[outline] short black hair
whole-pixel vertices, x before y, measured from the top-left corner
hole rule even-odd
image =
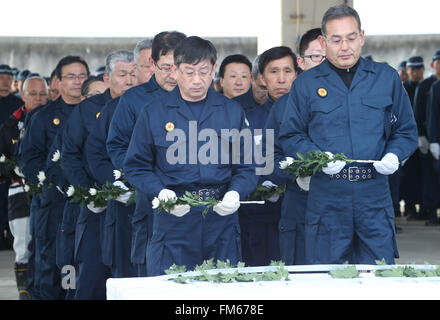
[[[341,4],[341,5],[334,6],[329,8],[325,13],[322,20],[321,25],[321,31],[323,36],[326,36],[326,25],[329,20],[338,19],[345,17],[352,17],[356,19],[358,26],[360,32],[361,30],[361,23],[360,18],[356,10],[345,4]]]
[[[83,82],[81,89],[81,95],[85,97],[86,97],[91,84],[97,81],[104,81],[103,78],[103,74],[96,76],[91,76]]]
[[[289,56],[292,58],[293,63],[295,72],[297,72],[298,69],[297,58],[295,54],[289,47],[283,46],[277,46],[279,47],[274,47],[267,50],[261,54],[259,62],[259,70],[262,75],[264,72],[265,67],[272,61],[280,59]]]
[[[213,44],[208,40],[195,36],[191,36],[182,40],[177,46],[174,51],[174,63],[177,67],[182,63],[192,64],[194,65],[204,60],[208,59],[214,66],[217,59],[217,52]]]
[[[249,59],[245,56],[241,54],[234,54],[228,56],[224,58],[220,66],[219,71],[219,77],[224,79],[224,75],[225,71],[227,65],[231,63],[240,63],[244,64],[249,67],[249,71],[252,72],[252,64]]]
[[[176,31],[165,31],[158,34],[153,38],[152,45],[152,51],[151,56],[154,62],[159,61],[160,57],[167,54],[171,51],[175,50],[176,46],[184,39],[186,38],[186,35],[180,32]]]
[[[75,63],[79,63],[83,64],[86,69],[87,75],[88,77],[90,74],[88,65],[84,59],[78,56],[64,56],[58,63],[55,69],[55,73],[58,79],[61,80],[62,78],[62,68],[65,66]]]
[[[319,36],[322,35],[321,30],[321,28],[314,28],[305,32],[301,37],[299,45],[299,53],[302,58],[305,54],[305,52],[308,48],[310,43],[311,42],[315,40],[318,39]]]

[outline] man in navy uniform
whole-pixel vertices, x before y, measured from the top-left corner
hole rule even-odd
[[[311,178],[305,219],[306,243],[306,259],[310,264],[356,263],[374,264],[376,260],[384,259],[388,264],[392,264],[398,255],[395,236],[394,217],[387,176],[397,170],[399,162],[409,157],[417,147],[417,129],[410,103],[397,72],[387,65],[360,58],[365,36],[357,12],[346,4],[328,8],[322,20],[322,33],[321,44],[325,46],[327,59],[317,66],[301,74],[295,81],[290,91],[279,138],[285,155],[296,157],[297,152],[304,154],[309,151],[323,150],[331,159],[334,153],[342,153],[353,160],[375,160],[373,165],[352,163],[348,165],[343,161],[330,161],[324,169]]]
[[[423,203],[423,174],[419,149],[417,149],[413,155],[402,165],[402,173],[400,189],[400,194],[405,203],[405,210],[404,214],[408,216],[408,220],[418,219],[425,220],[426,216],[425,207]],[[404,87],[408,94],[415,115],[415,95],[417,87],[423,78],[424,72],[425,70],[423,58],[420,56],[413,56],[408,59],[406,67],[408,76],[408,79],[403,83]],[[420,204],[419,213],[416,209],[416,204]]]
[[[218,74],[223,93],[227,97],[232,99],[237,96],[241,95],[245,93],[251,88],[252,78],[252,72],[251,74],[252,65],[248,58],[241,54],[234,54],[228,56],[224,58],[220,66]]]
[[[222,201],[209,210],[206,217],[202,216],[203,207],[191,207],[187,205],[177,205],[168,211],[162,212],[154,211],[154,223],[152,236],[147,246],[147,270],[149,276],[160,275],[173,264],[184,265],[189,269],[201,264],[205,259],[224,260],[229,259],[233,265],[241,260],[240,239],[240,230],[236,212],[240,205],[240,199],[245,199],[256,186],[257,178],[254,173],[254,165],[244,163],[243,140],[219,136],[222,129],[235,130],[247,129],[244,112],[239,104],[221,95],[210,88],[215,72],[216,50],[211,42],[197,37],[188,37],[180,42],[174,52],[174,63],[172,67],[177,74],[178,87],[168,94],[153,101],[139,114],[124,164],[124,170],[130,183],[147,196],[150,202],[155,198],[164,201],[181,196],[186,191],[193,192],[204,198],[208,195]],[[216,137],[210,137],[216,146],[222,145],[217,153],[210,149],[209,161],[197,155],[200,151],[201,142],[187,140],[190,128],[194,131],[194,123],[199,130],[206,129]],[[175,160],[166,155],[173,142],[167,139],[168,133],[172,136],[176,134],[185,135],[184,140],[176,142],[187,150],[190,144],[198,150],[179,153],[180,162],[173,164]],[[230,151],[232,142],[239,143],[240,157],[239,161],[224,163],[225,143]]]
[[[252,77],[251,88],[245,93],[235,97],[233,99],[241,104],[244,109],[246,116],[249,111],[258,106],[263,105],[266,100],[267,94],[267,89],[264,83],[263,77],[259,70],[259,60],[260,56],[257,56],[254,60],[252,64]]]
[[[84,149],[90,130],[94,127],[104,105],[113,98],[119,97],[129,88],[137,83],[133,53],[126,50],[119,50],[109,54],[106,59],[106,74],[108,75],[109,87],[103,94],[97,95],[83,101],[72,114],[67,123],[63,133],[63,143],[61,153],[61,165],[66,178],[73,187],[81,186],[88,189],[94,186],[95,179],[89,169]],[[110,275],[109,268],[102,263],[101,238],[101,228],[105,207],[97,207],[92,201],[86,207],[82,207],[77,221],[75,239],[75,261],[78,267],[75,299],[105,299],[105,281]]]
[[[129,90],[121,97],[110,124],[107,140],[107,149],[110,157],[115,168],[121,171],[130,141],[134,126],[139,113],[146,104],[156,97],[161,96],[174,89],[177,84],[176,79],[176,73],[172,66],[174,63],[173,53],[175,48],[180,41],[186,37],[183,33],[175,31],[170,32],[165,31],[156,35],[153,39],[151,57],[149,61],[154,67],[154,74],[148,82],[139,85]],[[147,227],[152,223],[147,219],[152,218],[152,213],[151,204],[141,192],[137,189],[136,196],[136,206],[132,221],[132,241],[131,260],[137,267],[139,276],[146,276],[146,269],[145,258],[146,246],[150,232]]]
[[[281,211],[281,204],[284,197],[274,196],[266,200],[265,205],[252,204],[241,207],[239,211],[239,217],[242,234],[242,241],[243,259],[246,264],[251,266],[268,265],[272,261],[280,260],[279,234],[278,227]],[[247,118],[251,129],[262,129],[266,126],[266,121],[274,103],[285,94],[288,93],[293,82],[296,77],[298,68],[297,58],[290,48],[282,46],[268,49],[260,55],[259,64],[259,70],[262,75],[262,79],[264,84],[268,90],[266,101],[263,105],[255,107],[247,113]],[[268,176],[259,176],[259,183],[267,187],[276,187],[279,185],[272,182]],[[255,142],[258,146],[262,140],[262,136],[255,135]]]
[[[20,147],[22,169],[27,181],[35,185],[42,181],[36,178],[40,171],[46,172],[46,161],[49,155],[49,151],[54,138],[59,129],[64,125],[74,108],[81,100],[81,85],[89,74],[88,64],[79,56],[68,56],[61,59],[56,68],[56,72],[60,87],[61,96],[55,101],[40,109],[33,115]],[[55,242],[58,226],[60,222],[65,201],[64,197],[55,188],[51,188],[45,182],[39,205],[39,209],[31,212],[31,220],[34,220],[33,224],[35,239],[35,248],[36,252],[35,267],[36,286],[35,290],[36,298],[49,299],[64,299],[64,292],[61,287],[60,271],[57,267],[55,262],[56,256]]]
[[[268,115],[265,128],[268,129],[274,129],[274,174],[267,178],[278,185],[286,185],[286,191],[282,200],[281,215],[279,223],[279,234],[280,256],[281,260],[289,265],[300,264],[305,264],[305,230],[304,223],[307,206],[307,198],[309,187],[310,177],[301,178],[286,174],[281,171],[279,167],[279,162],[286,160],[279,142],[278,136],[283,118],[285,109],[287,105],[288,93],[277,100],[272,107]],[[307,31],[303,34],[300,40],[299,49],[300,56],[297,60],[300,67],[305,71],[310,69],[320,64],[325,58],[325,50],[319,40],[321,33],[321,28],[315,28]]]
[[[417,219],[428,219],[425,223],[428,226],[437,225],[437,210],[440,206],[440,200],[438,195],[440,194],[440,185],[435,173],[433,162],[434,159],[429,151],[429,142],[427,138],[428,104],[429,96],[431,87],[434,82],[440,79],[440,49],[434,53],[431,64],[431,68],[434,70],[433,74],[419,83],[415,91],[414,104],[414,111],[418,129],[419,141],[419,152],[421,168],[423,175],[423,198],[422,200],[424,212],[420,212],[412,218]]]
[[[27,278],[28,265],[30,254],[28,247],[31,240],[30,227],[30,204],[29,197],[25,192],[22,174],[18,171],[5,167],[3,163],[1,166],[1,178],[11,178],[11,183],[8,194],[8,212],[10,229],[14,238],[14,250],[16,254],[14,270],[16,275],[17,286],[20,300],[26,300],[31,298],[28,288]],[[21,130],[26,114],[38,107],[46,103],[48,94],[48,87],[45,80],[40,77],[30,77],[25,82],[23,86],[23,95],[24,105],[17,109],[5,123],[0,128],[0,153],[10,159],[15,159],[15,155],[18,143],[20,130]]]
[[[22,100],[11,93],[10,91],[13,80],[13,71],[7,64],[1,64],[0,67],[0,125],[7,121],[10,115],[19,108],[23,104]],[[7,179],[0,181],[0,250],[5,249],[12,249],[11,243],[12,244],[10,231],[8,225],[8,207],[7,203],[9,183]]]

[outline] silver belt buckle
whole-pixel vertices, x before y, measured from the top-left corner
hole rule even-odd
[[[359,176],[360,171],[359,167],[349,167],[348,170],[348,180],[352,182],[355,182],[359,180],[360,178],[360,174]],[[356,172],[352,172],[355,170],[356,170]]]

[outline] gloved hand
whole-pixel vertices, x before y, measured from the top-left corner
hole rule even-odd
[[[399,162],[398,158],[395,154],[391,153],[387,153],[381,160],[381,161],[374,162],[373,165],[378,173],[385,175],[390,175],[397,171],[399,167]]]
[[[418,139],[418,143],[419,149],[422,154],[427,154],[429,150],[429,142],[425,136],[419,136]]]
[[[272,182],[268,180],[267,180],[262,183],[262,186],[271,188],[275,188],[278,187],[277,185]],[[278,201],[280,196],[279,194],[275,194],[268,198],[267,197],[267,201],[273,202],[274,203]]]
[[[191,207],[188,205],[175,205],[173,209],[168,212],[178,217],[181,217],[189,212]],[[158,198],[157,196],[158,199],[163,201],[167,201],[170,199],[176,199],[177,197],[174,191],[167,189],[162,189],[159,193]]]
[[[439,143],[431,143],[429,146],[430,151],[435,160],[439,160],[440,158],[440,147]]]
[[[309,191],[310,185],[310,183],[311,177],[309,176],[305,177],[302,177],[304,178],[298,177],[296,178],[296,182],[301,189],[305,191]]]
[[[126,204],[130,197],[131,197],[132,193],[133,192],[127,192],[123,194],[122,194],[116,198],[116,201],[118,201],[122,203]],[[125,190],[129,190],[129,189],[123,182],[118,180],[113,183],[113,185],[121,188]]]
[[[347,162],[343,161],[337,160],[338,161],[333,161],[328,163],[326,167],[324,167],[322,171],[326,174],[331,175],[337,174],[345,167],[346,163]],[[333,158],[333,154],[330,152],[325,152],[330,158],[331,159]]]
[[[222,201],[213,207],[213,211],[222,216],[225,216],[233,213],[237,211],[240,206],[240,197],[238,192],[233,190],[225,193],[224,197],[223,197]]]
[[[87,206],[88,209],[94,213],[96,213],[97,214],[102,212],[106,210],[106,206],[104,207],[96,207],[94,206],[94,202],[92,202],[94,201],[90,202]]]

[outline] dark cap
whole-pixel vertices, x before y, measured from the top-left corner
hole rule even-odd
[[[0,64],[0,74],[6,74],[13,75],[13,71],[10,67],[9,65],[4,64]]]
[[[27,69],[24,69],[22,70],[18,73],[16,77],[16,81],[24,81],[28,76],[31,72]]]
[[[422,57],[420,56],[413,56],[409,58],[407,62],[407,67],[416,68],[420,68],[424,67],[424,62]]]
[[[432,60],[433,61],[440,59],[440,50],[437,50],[434,54]]]
[[[404,61],[400,62],[397,68],[397,70],[401,71],[405,71],[406,70],[407,62],[405,59]]]

